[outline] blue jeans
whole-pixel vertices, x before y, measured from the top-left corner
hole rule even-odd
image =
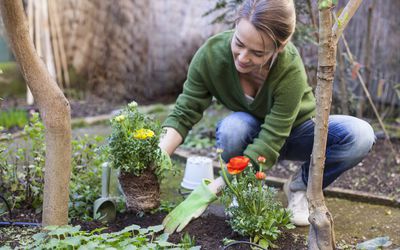
[[[367,154],[370,150],[375,140],[375,136],[372,127],[366,122],[360,119],[354,117],[341,115],[331,115],[329,119],[328,133],[324,174],[323,185],[324,188],[330,184],[344,172],[349,169],[357,165]],[[234,112],[223,119],[218,123],[216,131],[216,139],[217,147],[223,149],[222,158],[227,162],[231,157],[242,155],[248,144],[252,143],[254,139],[260,131],[262,122],[250,114],[243,112]],[[302,170],[302,180],[307,186],[308,175],[314,137],[314,122],[310,119],[292,129],[292,130],[280,152],[279,160],[288,160],[303,161]]]

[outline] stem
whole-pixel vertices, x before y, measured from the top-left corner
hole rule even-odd
[[[223,176],[224,180],[228,186],[230,188],[237,198],[237,199],[239,198],[238,194],[231,184],[228,178],[227,177],[225,169],[221,155],[219,155],[219,160],[222,171]]]

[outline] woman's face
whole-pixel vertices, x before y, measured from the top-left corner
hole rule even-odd
[[[275,48],[274,44],[272,40],[268,35],[258,31],[256,29],[249,21],[245,19],[241,19],[237,24],[231,43],[231,48],[233,55],[235,66],[238,72],[243,73],[249,73],[253,71],[259,71],[261,67],[265,65],[265,64],[273,55]]]

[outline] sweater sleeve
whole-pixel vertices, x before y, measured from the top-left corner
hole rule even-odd
[[[279,152],[288,136],[289,136],[294,123],[299,112],[303,96],[305,92],[306,88],[308,88],[306,76],[304,69],[301,65],[296,67],[283,76],[274,91],[274,99],[271,112],[266,115],[259,134],[257,138],[254,139],[253,143],[248,145],[244,152],[244,154],[252,160],[253,164],[257,164],[257,157],[262,156],[266,157],[266,164],[267,168],[271,168],[276,162],[279,156]]]
[[[163,127],[171,127],[177,130],[177,131],[182,137],[184,139],[195,124],[202,118],[204,110],[211,104],[212,97],[205,84],[204,78],[204,74],[207,74],[207,71],[204,53],[204,46],[195,55],[189,67],[187,78],[183,87],[183,92],[179,95],[174,108],[163,123]]]

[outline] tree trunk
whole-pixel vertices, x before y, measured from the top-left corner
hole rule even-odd
[[[42,225],[65,225],[68,221],[68,206],[69,192],[68,188],[71,169],[71,138],[70,115],[70,108],[69,103],[57,85],[55,81],[50,75],[45,65],[38,56],[34,48],[33,43],[29,35],[28,24],[23,10],[22,1],[10,0],[0,0],[0,7],[3,20],[12,50],[19,65],[23,76],[33,94],[38,106],[45,126],[46,148],[45,176],[43,214]]]
[[[332,90],[335,67],[335,49],[332,40],[332,15],[330,9],[327,8],[320,11],[319,16],[320,20],[319,29],[318,71],[317,76],[318,78],[316,92],[316,98],[317,105],[314,143],[311,163],[309,175],[309,181],[307,193],[310,209],[310,223],[311,223],[309,235],[309,249],[334,249],[335,245],[333,225],[333,219],[325,204],[322,189],[323,176],[327,137],[328,121],[332,95]]]
[[[334,6],[331,0],[319,0],[319,37],[318,62],[318,79],[316,91],[316,99],[317,105],[312,158],[310,166],[307,196],[309,202],[310,216],[309,249],[335,249],[335,238],[333,224],[333,218],[325,204],[322,189],[328,127],[328,120],[330,111],[332,96],[332,92],[336,61],[337,42],[344,29],[360,4],[362,0],[351,0],[343,11],[337,23],[333,26],[333,18],[331,10]]]

